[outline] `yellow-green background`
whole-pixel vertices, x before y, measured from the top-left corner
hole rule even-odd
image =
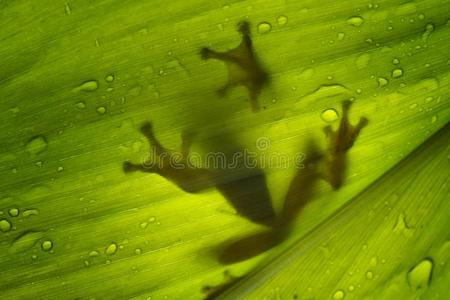
[[[244,294],[247,299],[291,299],[295,293],[299,299],[323,299],[342,296],[346,299],[415,299],[445,299],[448,294],[449,221],[448,188],[448,134],[433,143],[426,141],[449,121],[450,6],[447,0],[405,1],[93,1],[18,1],[2,0],[0,4],[0,210],[13,227],[0,235],[0,299],[200,299],[202,286],[221,284],[225,268],[236,276],[253,273],[228,296],[232,299]],[[220,149],[220,141],[232,139],[253,150],[260,135],[271,139],[270,152],[296,154],[310,137],[326,147],[322,129],[326,124],[319,116],[324,109],[339,108],[342,100],[354,98],[351,122],[364,115],[371,121],[348,154],[350,164],[344,188],[334,193],[325,181],[318,185],[314,199],[303,211],[289,240],[273,252],[231,267],[221,266],[211,252],[218,243],[256,231],[259,227],[239,217],[215,189],[189,196],[164,178],[144,173],[125,175],[122,171],[123,160],[140,161],[149,147],[138,131],[140,124],[151,119],[158,137],[168,148],[178,148],[182,129],[195,132],[194,149],[201,152]],[[246,19],[251,22],[254,49],[273,79],[258,101],[266,108],[258,113],[251,113],[246,90],[239,88],[223,99],[215,91],[228,80],[223,62],[200,60],[199,49],[205,46],[224,51],[240,44],[235,24]],[[266,171],[274,206],[280,210],[294,169]],[[426,257],[434,257],[431,284],[418,287],[408,281],[407,272]],[[44,136],[48,146],[36,155],[28,142],[35,136]],[[100,86],[94,91],[80,91],[80,84],[95,79]],[[430,143],[416,159],[406,157],[422,143]],[[269,33],[258,33],[259,22],[269,22],[272,27]],[[111,256],[104,252],[113,241],[120,248]],[[47,239],[53,242],[52,251],[43,251],[40,244]],[[407,167],[386,172],[405,159]],[[19,208],[19,217],[10,217],[8,209]],[[341,249],[332,242],[332,237],[341,237]],[[22,212],[33,208],[38,213],[27,217]],[[379,237],[391,233],[400,235],[392,240]],[[30,239],[13,242],[28,231]],[[401,78],[392,76],[395,68],[403,71]],[[391,179],[378,181],[373,189],[366,189],[380,177]],[[388,85],[379,86],[379,78],[388,79]],[[362,17],[362,24],[352,22],[352,17]],[[115,79],[109,83],[104,79],[112,73]],[[335,214],[348,202],[347,211]],[[285,265],[299,266],[295,273]],[[97,111],[100,106],[107,110],[103,115]],[[393,247],[392,242],[402,243],[403,247]],[[280,16],[287,17],[287,23],[280,22]],[[393,206],[389,213],[380,208]],[[89,256],[95,250],[99,255]]]

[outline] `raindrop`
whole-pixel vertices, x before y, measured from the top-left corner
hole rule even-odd
[[[258,33],[262,34],[266,34],[270,32],[272,29],[272,25],[270,23],[266,22],[262,22],[258,24],[257,29]]]
[[[67,3],[65,5],[65,14],[67,15],[71,15],[72,12],[71,9],[70,5]]]
[[[17,217],[19,214],[19,209],[17,208],[10,208],[8,212],[11,217]]]
[[[410,287],[415,290],[425,288],[430,284],[433,267],[433,262],[429,259],[424,259],[416,265],[408,272],[407,276],[407,280]]]
[[[1,221],[0,219],[0,231],[4,232],[8,232],[10,231],[12,227],[11,223],[7,220],[6,219],[2,219]]]
[[[366,277],[368,280],[372,280],[374,276],[372,271],[367,271],[366,273]]]
[[[338,300],[344,299],[345,295],[344,291],[340,290],[339,290],[335,292],[333,296],[333,299]]]
[[[96,110],[99,115],[102,115],[106,113],[106,107],[102,106],[99,107],[98,106]]]
[[[12,254],[22,252],[32,248],[43,236],[43,232],[30,231],[26,231],[20,235],[12,242],[10,247],[7,251]]]
[[[143,222],[140,224],[140,228],[144,229],[147,228],[148,224],[148,222]]]
[[[117,252],[118,248],[117,244],[113,242],[106,248],[105,253],[108,255],[113,255]]]
[[[377,79],[378,85],[379,87],[383,87],[387,85],[389,83],[387,79],[382,77],[380,77]]]
[[[21,214],[25,217],[29,217],[34,215],[38,215],[39,213],[40,212],[36,209],[28,209],[26,210]]]
[[[36,155],[46,150],[48,145],[47,141],[45,137],[41,135],[31,138],[31,139],[26,143],[25,150],[32,155]]]
[[[140,255],[142,252],[143,251],[139,248],[136,248],[134,252],[135,252],[136,255]]]
[[[339,119],[339,115],[337,111],[335,109],[331,108],[329,109],[327,109],[322,112],[321,115],[322,120],[328,123],[331,123]]]
[[[362,25],[364,23],[364,19],[360,16],[354,16],[347,19],[347,24],[351,25],[352,26],[358,27]]]
[[[352,285],[351,285],[348,287],[348,291],[352,292],[353,291],[355,287]]]
[[[282,15],[281,15],[277,18],[277,22],[279,26],[283,26],[287,24],[288,20],[288,18],[286,16]]]
[[[89,253],[90,258],[91,257],[95,257],[99,255],[99,252],[95,250],[91,251]]]
[[[85,102],[81,101],[80,101],[76,103],[76,108],[80,110],[85,109],[86,107],[86,106]]]
[[[113,82],[115,78],[113,74],[110,74],[105,77],[105,81],[109,83]]]
[[[435,115],[433,115],[431,119],[431,123],[435,123],[437,120],[437,116]]]
[[[339,32],[337,36],[338,40],[343,40],[345,37],[345,33],[341,32]]]
[[[89,92],[97,90],[99,86],[99,84],[97,80],[92,80],[84,82],[75,90]]]
[[[43,251],[50,251],[53,247],[53,242],[49,240],[46,240],[42,242],[41,247]]]
[[[390,75],[394,78],[399,78],[403,76],[403,70],[399,68],[398,69],[394,69],[392,72],[392,75]]]
[[[394,58],[392,61],[392,63],[396,65],[400,63],[400,60],[398,58]]]
[[[362,69],[368,66],[369,63],[371,58],[370,55],[371,54],[365,53],[358,56],[355,62],[358,69]]]
[[[57,168],[57,172],[61,172],[64,171],[64,167],[60,166]]]

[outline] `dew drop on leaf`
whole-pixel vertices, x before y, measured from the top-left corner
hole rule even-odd
[[[394,58],[392,61],[393,64],[396,65],[400,63],[400,60],[398,58]]]
[[[71,15],[72,11],[70,6],[67,2],[65,5],[65,14],[67,15]]]
[[[364,19],[360,16],[353,16],[347,19],[347,24],[351,25],[352,26],[358,27],[362,25],[364,23]]]
[[[360,55],[359,55],[356,60],[355,62],[358,69],[362,69],[368,66],[369,63],[371,58],[369,53],[364,53]]]
[[[338,300],[344,299],[345,295],[344,291],[340,290],[339,290],[335,292],[333,296],[333,299]]]
[[[0,219],[0,231],[4,232],[8,232],[10,231],[12,227],[11,223],[7,220],[6,219],[2,219],[1,221]]]
[[[399,78],[403,76],[403,70],[399,68],[398,69],[394,69],[392,72],[392,75],[390,75],[394,78]]]
[[[86,106],[85,102],[81,101],[80,101],[76,103],[76,108],[80,110],[82,110],[86,108]]]
[[[135,252],[136,255],[140,255],[142,252],[143,251],[139,248],[136,248],[134,252]]]
[[[101,106],[96,109],[96,110],[99,115],[102,115],[106,113],[106,108],[103,106]]]
[[[322,112],[321,115],[322,120],[328,123],[331,123],[339,119],[339,115],[337,111],[335,109],[331,108],[329,109],[327,109]]]
[[[407,280],[410,287],[415,290],[420,289],[426,288],[429,284],[431,280],[432,271],[433,267],[433,262],[429,259],[424,259],[412,268],[407,274]]]
[[[106,248],[105,253],[108,255],[113,255],[117,252],[118,248],[117,244],[113,242],[114,243],[112,243]]]
[[[43,233],[38,231],[26,231],[20,235],[16,238],[14,240],[11,244],[8,250],[9,253],[17,253],[25,251],[32,248],[43,236]]]
[[[28,217],[38,215],[39,213],[40,212],[36,209],[29,209],[25,210],[22,214],[24,217]]]
[[[113,82],[115,78],[113,74],[110,74],[105,77],[105,81],[109,83]]]
[[[266,22],[262,22],[258,24],[257,29],[258,33],[262,34],[266,34],[270,32],[272,29],[272,25],[270,23]]]
[[[366,273],[366,277],[368,280],[372,280],[374,276],[373,272],[371,271],[367,271]]]
[[[17,217],[19,214],[19,209],[14,207],[15,208],[10,208],[8,212],[11,217]]]
[[[31,138],[26,144],[25,147],[26,151],[32,155],[36,155],[46,150],[48,145],[47,141],[45,137],[41,135]]]
[[[95,257],[99,255],[99,252],[95,250],[91,251],[89,253],[90,258],[91,257]]]
[[[379,87],[383,87],[387,85],[389,83],[387,79],[383,77],[379,77],[377,80],[378,84]]]
[[[88,92],[90,92],[94,91],[98,89],[99,85],[98,81],[94,80],[90,80],[90,81],[83,82],[76,90]]]
[[[52,250],[53,246],[53,242],[50,240],[46,240],[42,242],[41,247],[43,251],[48,251]]]
[[[288,18],[286,16],[282,15],[281,15],[277,18],[277,22],[279,26],[283,26],[287,24],[288,20]]]

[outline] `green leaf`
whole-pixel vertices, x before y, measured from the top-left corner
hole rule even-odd
[[[130,299],[200,299],[210,295],[262,299],[298,295],[298,299],[337,297],[391,299],[421,297],[425,299],[446,299],[448,295],[449,208],[444,199],[448,190],[448,151],[444,133],[431,137],[449,122],[449,6],[447,0],[365,2],[356,0],[342,2],[324,1],[120,1],[102,0],[52,1],[0,0],[0,144],[0,299]],[[280,232],[268,232],[266,228],[241,217],[218,187],[198,193],[187,193],[165,177],[147,173],[123,174],[124,161],[141,162],[148,154],[148,143],[139,131],[142,124],[151,120],[157,138],[167,148],[179,150],[181,132],[192,132],[192,150],[202,155],[209,152],[245,149],[261,154],[259,141],[265,141],[264,156],[291,157],[308,152],[311,142],[324,152],[328,145],[322,130],[328,123],[335,127],[341,118],[341,102],[352,98],[351,124],[366,116],[369,122],[346,155],[348,164],[343,186],[335,192],[325,180],[304,189],[290,185],[298,170],[293,167],[262,167],[267,186],[241,180],[233,193],[259,192],[268,197],[279,216],[294,207]],[[228,66],[220,60],[201,60],[202,47],[224,52],[237,47],[242,40],[236,25],[245,20],[249,21],[253,49],[270,80],[257,99],[261,111],[252,112],[247,88],[235,87],[222,97],[216,93],[229,79]],[[219,261],[232,242],[242,251],[233,256],[250,259],[228,266]],[[240,179],[242,174],[234,172],[227,180]],[[295,203],[296,195],[305,202]]]

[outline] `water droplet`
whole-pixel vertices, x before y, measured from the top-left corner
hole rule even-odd
[[[277,21],[278,25],[282,27],[283,26],[287,24],[288,20],[288,18],[286,16],[282,15],[280,15],[277,19]]]
[[[97,90],[99,86],[99,84],[97,80],[91,80],[89,81],[83,82],[81,85],[76,88],[77,91],[81,91],[90,92]]]
[[[71,9],[70,5],[67,3],[65,5],[65,14],[67,15],[71,15],[72,12]]]
[[[46,240],[42,242],[41,247],[43,251],[48,251],[52,250],[53,246],[53,242],[49,240]]]
[[[95,257],[99,255],[99,252],[95,250],[91,251],[90,251],[88,255],[91,257]]]
[[[105,81],[109,83],[113,82],[115,78],[113,74],[110,74],[105,77]]]
[[[370,54],[366,53],[362,53],[364,54],[359,55],[356,60],[355,62],[358,69],[362,69],[368,66],[369,63],[371,58]]]
[[[48,145],[47,141],[45,137],[41,135],[31,138],[31,139],[26,143],[25,150],[32,155],[36,155],[46,150]]]
[[[337,111],[335,109],[331,108],[329,109],[327,109],[322,112],[321,115],[322,120],[328,123],[331,123],[339,119],[339,115]]]
[[[435,115],[433,115],[431,119],[431,123],[435,123],[437,120],[437,116]]]
[[[105,253],[108,255],[113,255],[117,252],[118,248],[117,244],[113,242],[106,248]]]
[[[426,26],[425,31],[422,35],[422,41],[426,42],[433,31],[434,31],[435,27],[433,23],[428,23]]]
[[[17,217],[19,214],[19,209],[17,208],[10,208],[8,212],[11,217]]]
[[[382,77],[380,77],[377,79],[378,85],[379,87],[383,87],[387,85],[389,82],[386,78]]]
[[[36,164],[35,165],[38,167],[42,167],[43,163],[42,161],[38,161],[34,163]]]
[[[4,232],[8,232],[10,231],[12,227],[11,223],[7,220],[5,219],[1,219],[0,222],[0,231]]]
[[[152,216],[153,217],[150,217],[148,221],[151,223],[155,222],[156,221],[156,217]]]
[[[400,63],[400,60],[398,58],[394,58],[392,61],[392,63],[396,65]]]
[[[375,257],[372,257],[370,261],[370,266],[372,267],[376,267],[378,263],[378,259],[375,255]]]
[[[64,167],[60,166],[57,168],[57,172],[61,172],[64,171]]]
[[[407,237],[411,237],[413,233],[413,230],[409,228],[409,227],[406,222],[405,217],[405,216],[403,213],[399,215],[396,223],[393,230],[395,234],[402,234]]]
[[[106,111],[106,107],[102,106],[99,107],[98,106],[96,110],[99,115],[101,115],[105,114],[107,110]]]
[[[135,250],[135,254],[138,255],[139,255],[143,252],[142,251],[140,248],[136,248]]]
[[[140,224],[140,228],[144,229],[147,228],[148,224],[147,222],[143,222]]]
[[[338,300],[344,299],[345,295],[344,291],[340,290],[338,290],[334,293],[333,298],[333,299]]]
[[[394,78],[399,78],[403,76],[403,70],[399,68],[398,69],[394,69],[392,72],[392,75],[390,75]]]
[[[84,263],[85,267],[89,267],[90,266],[90,262],[87,260],[85,260]]]
[[[39,213],[40,212],[36,209],[29,209],[25,210],[22,214],[24,217],[28,217],[38,215]]]
[[[367,271],[366,273],[366,277],[368,280],[372,280],[374,276],[372,271]]]
[[[22,234],[16,238],[14,240],[11,244],[10,249],[9,247],[8,252],[13,254],[16,253],[22,252],[30,249],[43,237],[43,233],[41,232],[31,231],[27,231]]]
[[[262,22],[258,24],[257,29],[258,33],[262,34],[266,34],[270,32],[272,29],[272,25],[270,23],[266,22]]]
[[[358,27],[362,25],[364,23],[364,19],[360,16],[354,16],[347,19],[347,24],[351,25],[352,26]]]
[[[341,32],[340,31],[337,35],[337,39],[339,40],[343,40],[345,37],[345,33]]]
[[[353,290],[354,292],[355,287],[352,285],[351,284],[348,288],[348,291],[352,292]]]
[[[407,276],[407,280],[410,287],[415,290],[420,289],[426,288],[429,284],[431,280],[432,271],[433,267],[433,262],[429,259],[424,259],[416,265],[408,272]]]
[[[314,76],[315,70],[312,68],[309,68],[302,70],[299,76],[299,78],[303,80],[307,80],[311,78],[312,78],[313,74]]]
[[[80,101],[76,103],[76,108],[80,110],[85,109],[86,107],[86,106],[85,102],[81,101]]]

